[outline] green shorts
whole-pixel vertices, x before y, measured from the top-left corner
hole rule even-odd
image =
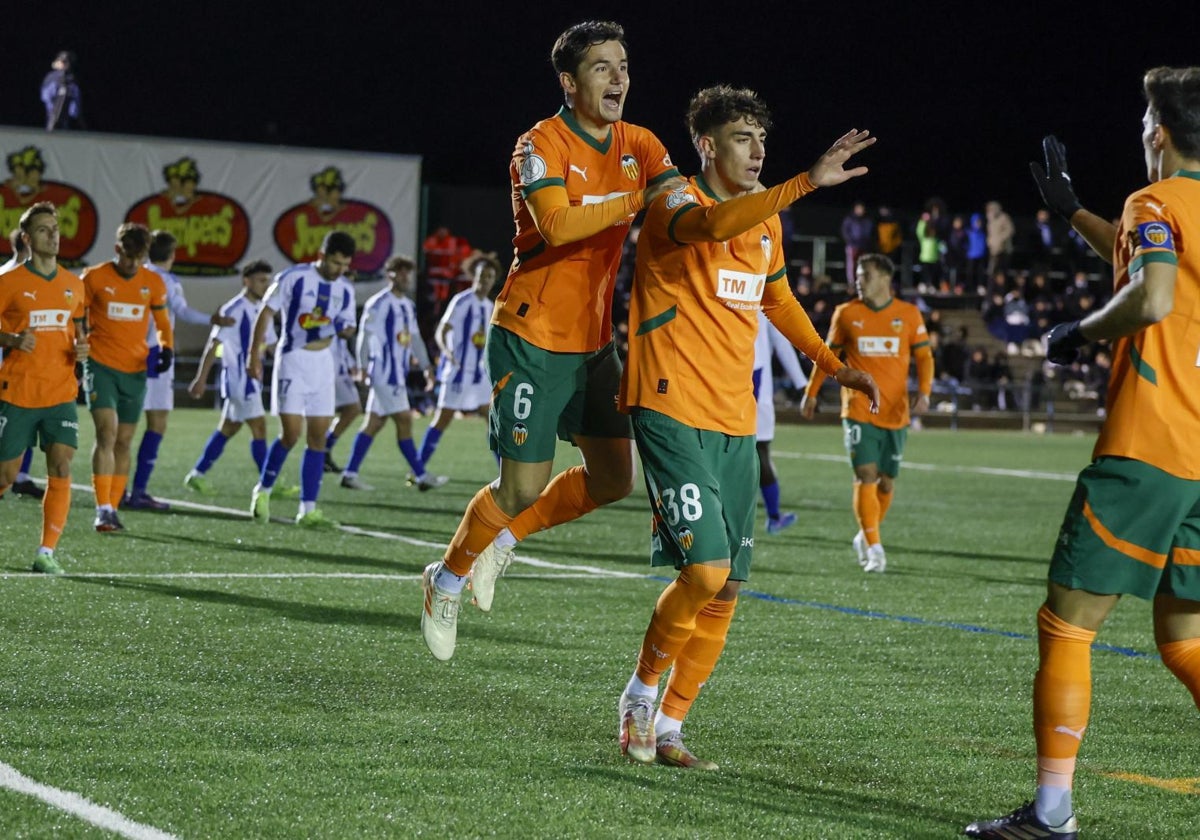
[[[633,427],[652,510],[652,565],[681,568],[685,565],[729,558],[731,562],[730,580],[747,581],[752,559],[759,473],[755,436],[734,436],[696,429],[649,409],[635,409]]]
[[[40,408],[25,408],[0,401],[0,464],[22,456],[25,450],[36,444],[44,451],[54,444],[63,444],[74,449],[78,449],[78,417],[75,403],[71,402]]]
[[[1050,580],[1066,587],[1101,594],[1131,594],[1149,600],[1158,592],[1200,602],[1200,482],[1180,479],[1142,461],[1113,457],[1100,457],[1081,472],[1055,546],[1049,573]]]
[[[843,418],[844,443],[852,465],[856,468],[870,464],[876,464],[880,473],[895,478],[899,473],[907,436],[907,428],[895,429],[888,429]]]
[[[576,435],[606,438],[629,438],[633,437],[629,418],[618,411],[616,402],[622,371],[621,362],[612,344],[592,353],[555,353],[541,349],[511,332],[497,327],[489,333],[486,349],[488,372],[493,385],[493,396],[489,414],[489,441],[491,449],[503,457],[517,462],[536,463],[553,460],[558,437],[571,443]]]
[[[141,417],[146,389],[147,374],[144,369],[137,373],[128,373],[117,370],[89,359],[85,367],[84,387],[88,398],[88,406],[91,410],[107,408],[116,410],[119,424],[136,424]]]

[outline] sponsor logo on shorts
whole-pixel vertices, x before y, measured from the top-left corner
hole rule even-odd
[[[746,548],[754,548],[754,537],[745,537],[745,536],[741,538],[741,547]]]
[[[637,180],[640,172],[640,168],[637,159],[632,155],[626,154],[621,157],[620,163],[623,173],[631,180]]]
[[[528,429],[524,423],[516,423],[512,429],[512,436],[513,440],[517,446],[521,446],[528,440]]]
[[[679,544],[685,551],[690,550],[694,543],[694,535],[690,528],[684,526],[679,530],[677,535]]]
[[[79,426],[78,422],[66,420],[61,421],[61,426],[64,428],[69,428],[78,431]]]

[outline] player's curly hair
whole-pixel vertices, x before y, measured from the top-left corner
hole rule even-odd
[[[754,91],[746,88],[735,88],[729,85],[717,85],[700,90],[691,98],[686,119],[689,132],[694,143],[720,126],[734,122],[744,117],[748,122],[769,131],[773,124],[769,110]]]
[[[1147,71],[1144,77],[1144,90],[1151,111],[1161,125],[1168,130],[1175,149],[1187,158],[1200,158],[1200,67],[1174,68],[1162,66]]]
[[[623,27],[615,22],[594,20],[580,23],[569,28],[560,35],[552,48],[551,61],[556,74],[567,73],[574,75],[577,71],[585,53],[592,46],[615,40],[619,42],[628,54],[628,50]]]

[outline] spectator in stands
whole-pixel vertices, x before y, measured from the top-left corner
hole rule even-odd
[[[956,294],[962,294],[967,286],[968,262],[968,254],[970,243],[970,235],[964,219],[961,215],[956,215],[951,219],[950,231],[945,244],[945,251],[943,258],[947,274],[947,282]]]
[[[968,353],[969,330],[965,325],[961,325],[954,334],[943,342],[939,342],[940,358],[935,358],[935,369],[939,371],[945,376],[952,378],[956,384],[963,379]]]
[[[988,252],[987,243],[986,223],[983,214],[975,213],[970,216],[968,229],[967,264],[967,278],[968,286],[975,288],[978,294],[982,295],[986,293]]]
[[[41,87],[41,100],[46,108],[46,131],[76,129],[84,128],[81,91],[74,73],[77,56],[72,52],[65,50],[58,53],[52,63],[52,70],[44,77]]]
[[[986,348],[977,345],[971,352],[964,366],[962,380],[962,384],[970,390],[970,400],[971,406],[975,411],[993,409],[996,404],[994,367],[987,355]]]
[[[423,248],[428,294],[439,317],[442,309],[450,296],[451,286],[460,273],[462,263],[472,252],[472,247],[466,238],[452,234],[447,226],[440,226],[423,242]]]
[[[1038,210],[1035,219],[1034,227],[1027,237],[1026,246],[1030,271],[1036,274],[1040,272],[1045,273],[1050,270],[1057,255],[1062,252],[1058,231],[1053,226],[1050,212],[1044,208]]]
[[[877,252],[895,260],[896,255],[903,243],[903,234],[901,225],[888,206],[880,206],[877,212],[877,217],[875,227],[877,246]]]
[[[1010,215],[1004,211],[1000,203],[996,201],[989,201],[985,207],[987,223],[987,241],[989,257],[988,274],[993,276],[998,271],[1006,271],[1010,268],[1015,228]]]
[[[853,289],[858,258],[862,254],[870,252],[875,242],[874,221],[867,215],[865,203],[856,200],[850,213],[843,218],[841,225],[841,235],[845,245],[845,270],[848,284]]]
[[[919,291],[934,293],[939,291],[941,279],[941,241],[938,235],[936,223],[930,211],[924,211],[916,225],[916,234],[918,242],[918,257],[920,276]]]

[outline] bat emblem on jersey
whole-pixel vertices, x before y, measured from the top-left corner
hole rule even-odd
[[[587,175],[587,167],[580,168],[573,164],[569,165],[569,170],[573,172],[577,173],[582,177],[585,182],[588,180]]]
[[[640,172],[640,168],[637,160],[633,155],[625,154],[620,158],[620,163],[623,173],[631,180],[636,180]]]
[[[894,332],[900,333],[903,327],[903,320],[898,318],[891,321],[891,326]]]
[[[528,430],[524,423],[516,423],[512,429],[512,436],[514,443],[518,446],[524,445],[528,437]]]
[[[680,529],[677,535],[680,547],[685,551],[690,550],[694,543],[694,533],[686,526]]]

